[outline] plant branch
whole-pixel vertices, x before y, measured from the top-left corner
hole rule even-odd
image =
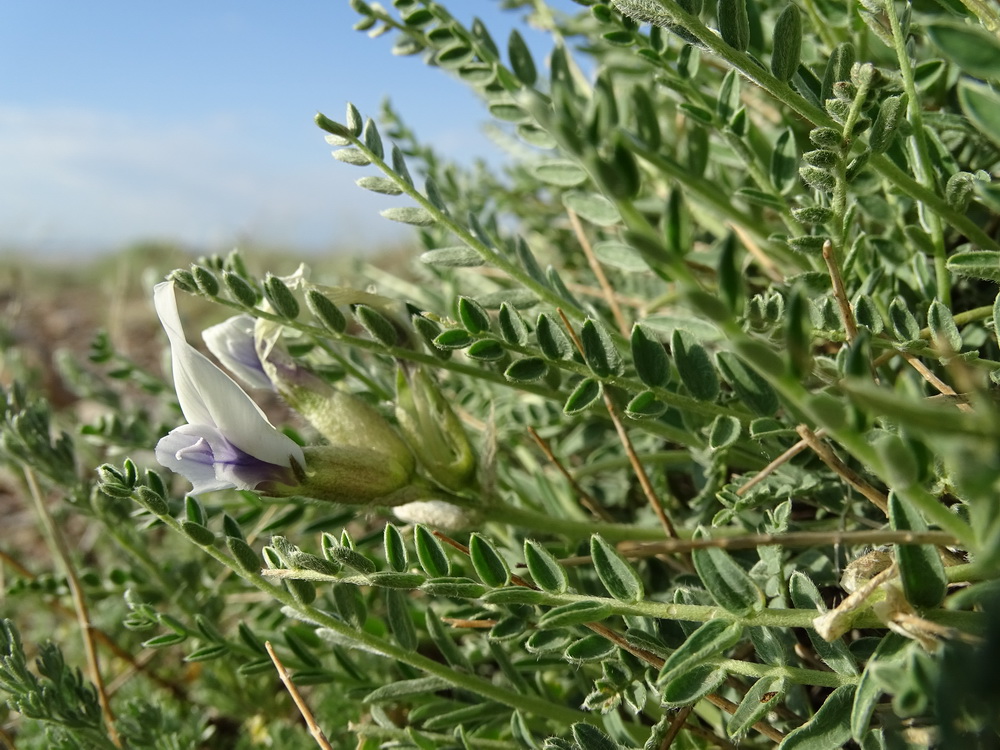
[[[198,545],[205,553],[263,592],[285,605],[286,609],[302,620],[325,629],[339,640],[358,648],[395,660],[433,676],[439,677],[458,688],[463,689],[505,705],[539,716],[567,723],[583,722],[591,723],[596,720],[588,714],[553,702],[536,695],[528,695],[506,689],[476,675],[454,670],[447,665],[433,660],[420,654],[400,647],[374,634],[353,627],[344,621],[318,608],[300,602],[286,589],[267,580],[261,573],[246,571],[232,558],[211,545]],[[180,523],[170,515],[154,514],[166,525],[179,534],[185,535]]]
[[[23,473],[51,550],[60,563],[66,576],[83,641],[89,676],[96,689],[108,735],[115,747],[123,747],[121,739],[115,726],[115,719],[100,668],[92,625],[85,596],[67,545],[45,502],[33,470],[24,466]]]

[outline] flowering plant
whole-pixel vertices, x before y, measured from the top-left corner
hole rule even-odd
[[[560,13],[542,1],[507,0],[550,36],[545,65],[521,28],[500,45],[480,21],[464,24],[437,1],[394,0],[393,8],[352,0],[360,31],[396,34],[394,53],[422,56],[478,92],[513,156],[504,171],[468,167],[424,146],[390,105],[374,121],[349,104],[343,119],[315,118],[342,167],[366,169],[360,188],[407,200],[382,215],[417,228],[412,265],[329,272],[338,286],[314,284],[303,269],[288,277],[252,272],[239,254],[201,258],[152,292],[171,350],[174,387],[186,424],[178,428],[170,386],[99,338],[91,355],[97,371],[66,368],[76,393],[107,404],[112,416],[60,431],[73,417],[53,410],[34,386],[14,384],[5,395],[0,449],[42,522],[61,575],[38,576],[8,557],[19,607],[0,631],[0,690],[7,694],[19,747],[308,746],[576,750],[692,748],[994,747],[999,732],[994,667],[1000,645],[1000,444],[995,389],[1000,379],[1000,191],[1000,15],[982,2],[718,0],[580,0],[578,13]],[[185,340],[174,290],[208,300],[238,315],[204,333],[210,351],[241,380],[293,410],[278,430],[240,386]],[[20,605],[76,610],[86,658],[69,642],[37,645],[37,665],[27,665],[44,620]],[[76,550],[64,541],[46,492],[88,529]],[[277,673],[301,715],[273,689]]]

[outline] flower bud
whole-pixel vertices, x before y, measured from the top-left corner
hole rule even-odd
[[[280,345],[278,339],[282,329],[281,325],[262,319],[257,321],[255,335],[258,355],[262,368],[284,400],[307,419],[317,431],[333,445],[349,446],[385,454],[412,470],[413,456],[394,428],[371,406],[351,394],[335,389],[299,365]]]
[[[465,488],[473,481],[476,468],[476,460],[466,434],[459,419],[434,383],[423,371],[418,369],[408,375],[401,370],[397,374],[397,400],[396,417],[403,436],[427,473],[442,487],[455,491]]]
[[[265,488],[266,493],[278,496],[299,495],[325,501],[357,505],[377,504],[391,506],[412,501],[426,493],[426,488],[411,484],[413,477],[413,460],[409,453],[402,457],[355,446],[341,445],[324,445],[305,448],[306,469],[299,477],[300,483],[296,485],[270,485]]]

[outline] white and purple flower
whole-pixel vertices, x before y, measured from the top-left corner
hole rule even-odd
[[[267,483],[294,484],[296,469],[305,469],[305,459],[301,447],[274,427],[260,409],[236,382],[187,342],[177,309],[173,281],[157,284],[154,290],[154,304],[171,346],[173,376],[178,400],[187,424],[173,430],[158,442],[155,453],[160,464],[186,477],[193,485],[191,495],[223,489],[253,490]],[[246,371],[235,370],[243,377]]]

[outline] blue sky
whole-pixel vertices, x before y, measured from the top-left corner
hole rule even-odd
[[[351,28],[357,18],[346,0],[210,0],[175,0],[167,4],[114,0],[86,4],[77,0],[13,0],[0,5],[0,252],[26,250],[54,256],[81,252],[112,251],[140,239],[174,239],[202,250],[226,250],[247,240],[313,251],[334,247],[354,251],[399,237],[400,229],[377,216],[386,200],[355,187],[358,170],[334,161],[311,117],[319,110],[341,120],[346,102],[353,101],[364,114],[376,115],[385,95],[422,139],[462,159],[499,156],[481,130],[487,116],[473,93],[442,71],[423,65],[419,59],[391,56],[392,35],[373,39]],[[480,16],[502,45],[513,25],[520,25],[524,11],[500,11],[498,0],[446,0],[445,4],[462,21]],[[546,34],[528,28],[521,31],[540,56],[550,47]],[[550,6],[573,12],[583,10],[571,0],[553,0]]]

